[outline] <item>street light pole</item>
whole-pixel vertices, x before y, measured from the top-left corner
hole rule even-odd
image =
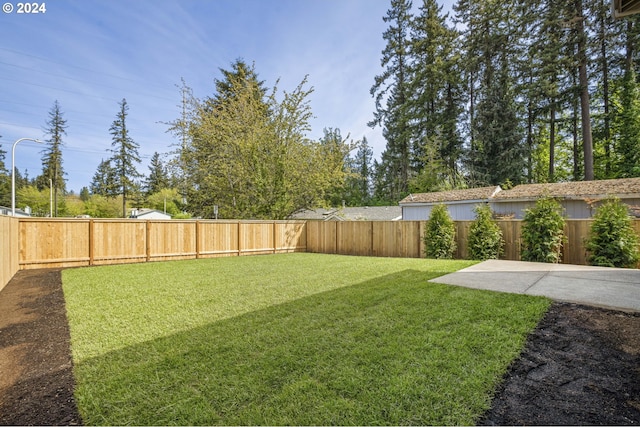
[[[33,141],[37,143],[43,143],[40,140],[31,138],[20,138],[13,143],[12,150],[12,166],[11,170],[12,182],[12,216],[15,216],[15,151],[16,145],[20,142],[24,140],[28,140]]]

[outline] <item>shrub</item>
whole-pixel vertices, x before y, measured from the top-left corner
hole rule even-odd
[[[589,253],[587,259],[590,265],[613,267],[634,267],[638,261],[639,257],[638,247],[640,240],[632,226],[631,219],[628,213],[626,205],[622,204],[618,198],[608,198],[597,210],[590,231],[590,235],[586,247]]]
[[[469,258],[479,260],[498,259],[503,252],[503,238],[501,230],[492,218],[492,213],[491,209],[487,204],[477,206],[474,210],[476,214],[476,218],[469,229],[468,244]]]
[[[562,212],[562,207],[556,200],[550,197],[545,197],[538,200],[534,207],[525,211],[524,224],[522,230],[522,250],[521,257],[523,261],[554,263],[560,262],[562,246],[564,241],[564,226],[565,222]]]
[[[441,204],[434,206],[427,224],[424,236],[425,250],[427,258],[446,259],[451,259],[456,249],[455,232],[455,225],[451,218],[445,205]]]

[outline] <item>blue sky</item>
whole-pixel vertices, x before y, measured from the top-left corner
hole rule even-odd
[[[13,13],[0,13],[0,144],[6,152],[6,166],[10,169],[12,144],[20,137],[43,138],[48,114],[55,100],[59,102],[68,125],[63,157],[68,189],[76,192],[89,184],[101,160],[110,157],[111,139],[109,130],[118,110],[118,103],[125,97],[129,106],[128,126],[143,158],[139,171],[148,174],[148,161],[154,152],[168,153],[177,141],[167,132],[166,122],[179,118],[181,97],[178,87],[183,77],[199,99],[213,94],[213,80],[237,58],[254,63],[260,78],[271,88],[280,78],[279,90],[293,90],[306,75],[314,91],[310,99],[314,116],[310,138],[320,138],[325,127],[339,128],[345,137],[348,133],[356,141],[365,135],[378,157],[386,145],[380,128],[372,129],[367,126],[373,115],[374,102],[369,92],[376,75],[381,73],[380,58],[385,44],[382,35],[388,25],[382,19],[390,5],[390,0],[53,0],[46,2],[46,13],[16,14],[18,1],[12,1]],[[42,145],[23,140],[16,149],[16,166],[32,178],[41,173]],[[452,0],[443,1],[448,8]]]

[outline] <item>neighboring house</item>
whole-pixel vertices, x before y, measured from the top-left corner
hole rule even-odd
[[[447,206],[450,215],[453,220],[475,220],[475,214],[474,209],[476,205],[489,202],[493,196],[502,190],[499,186],[477,188],[427,193],[411,194],[399,202],[402,212],[402,220],[426,220],[430,217],[432,208],[437,205],[443,203]]]
[[[447,207],[453,220],[475,220],[474,208],[477,204],[489,203],[494,213],[500,217],[522,219],[526,209],[533,207],[538,199],[545,196],[550,196],[558,199],[565,210],[565,217],[572,219],[582,219],[592,217],[601,201],[611,196],[617,197],[629,206],[632,214],[637,211],[640,204],[640,178],[626,178],[622,179],[518,185],[509,190],[502,190],[499,186],[410,195],[400,202],[404,220],[425,220],[429,218],[432,207],[443,202]]]
[[[25,207],[25,210],[17,209],[16,207],[15,212],[15,217],[31,217],[31,210],[29,207]],[[12,216],[12,212],[11,208],[0,206],[0,215]]]
[[[524,209],[533,207],[536,200],[547,195],[558,199],[565,210],[566,217],[572,219],[583,219],[592,217],[595,213],[595,209],[603,199],[612,196],[618,197],[624,203],[630,206],[640,206],[640,178],[626,178],[620,179],[569,182],[519,185],[509,190],[505,190],[498,193],[491,202],[492,210],[497,214],[520,219],[524,218]]]
[[[323,209],[308,210],[302,211],[291,216],[291,219],[308,220],[337,221],[394,221],[402,219],[402,211],[400,206],[369,206],[367,207],[350,207]]]
[[[131,212],[130,218],[141,219],[156,220],[160,220],[171,219],[171,216],[161,211],[151,209],[141,208],[139,209],[133,209]]]

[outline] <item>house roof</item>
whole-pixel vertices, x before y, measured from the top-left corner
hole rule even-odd
[[[296,219],[319,220],[366,220],[370,221],[383,220],[396,220],[401,218],[402,212],[400,206],[367,206],[365,207],[352,207],[338,208],[307,210],[294,214],[291,218]]]
[[[411,194],[399,202],[402,205],[413,204],[450,202],[455,201],[462,201],[485,200],[492,197],[501,190],[499,186],[491,186],[489,187],[482,187],[476,188],[427,193]]]
[[[608,196],[616,196],[620,198],[640,197],[640,178],[626,178],[606,180],[566,182],[558,183],[528,184],[519,185],[509,190],[501,191],[494,196],[495,201],[519,199],[532,199],[547,196],[573,199],[590,198],[604,198]]]
[[[18,217],[31,217],[31,214],[21,209],[17,208],[15,210],[15,216]],[[8,207],[0,206],[0,215],[4,215],[11,216],[12,212],[12,209]]]
[[[132,211],[131,216],[131,217],[138,218],[151,214],[158,214],[168,217],[166,218],[171,218],[171,215],[170,215],[158,210],[145,208],[140,208]]]
[[[612,10],[614,18],[619,18],[630,15],[640,13],[640,2],[637,0],[613,0],[612,5]]]

